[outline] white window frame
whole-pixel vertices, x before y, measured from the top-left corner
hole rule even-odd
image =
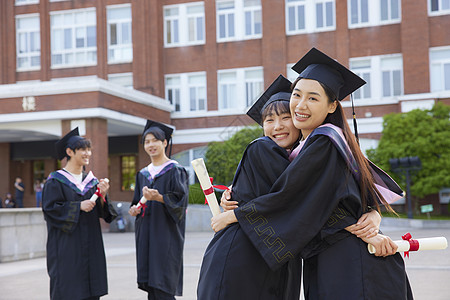
[[[197,178],[191,163],[189,163],[186,165],[183,164],[185,161],[190,162],[193,160],[199,158],[205,158],[205,154],[207,150],[208,146],[199,146],[201,147],[197,147],[186,150],[178,153],[174,155],[172,155],[172,159],[177,160],[179,164],[183,166],[186,170],[189,176],[189,184],[191,185],[195,183]],[[179,156],[184,156],[183,159],[178,160]]]
[[[401,21],[401,14],[402,0],[379,0],[380,2],[379,7],[380,11],[380,15],[379,20],[381,25],[389,24],[398,23]],[[383,2],[386,2],[387,4],[388,15],[388,19],[384,20],[380,19],[382,18],[382,12],[381,7]],[[393,18],[392,15],[392,9],[393,1],[397,1],[398,5],[397,9],[398,11],[398,16],[397,18]]]
[[[263,67],[256,67],[219,70],[217,70],[218,90],[218,110],[222,112],[232,112],[236,113],[236,110],[242,110],[242,112],[254,103],[264,91],[264,72]],[[234,86],[234,95],[230,95],[227,99],[232,99],[234,103],[228,104],[225,107],[224,101],[225,101],[224,97],[222,93],[222,86],[226,85],[229,86]],[[257,83],[260,87],[261,91],[259,93],[255,92],[259,95],[253,95],[252,99],[247,99],[247,88],[250,83],[252,84]],[[257,79],[251,78],[246,78],[246,71],[261,71],[261,77]],[[234,80],[225,80],[221,79],[221,75],[225,74],[234,74]]]
[[[217,42],[224,42],[254,39],[259,39],[263,36],[262,13],[262,7],[261,0],[258,0],[260,5],[245,6],[245,0],[216,0],[216,38]],[[246,14],[251,13],[252,32],[249,34],[246,33]],[[226,33],[225,37],[221,37],[220,33],[221,31],[220,17],[225,15]],[[233,2],[233,8],[219,10],[220,3],[224,2]],[[234,32],[232,36],[228,31],[230,19],[228,17],[233,14],[233,21],[232,21]],[[259,33],[254,31],[258,18],[260,18],[261,28]]]
[[[51,68],[53,69],[75,67],[93,66],[97,64],[97,35],[96,12],[96,8],[82,8],[84,9],[69,10],[50,12],[51,34]],[[94,12],[95,18],[92,19],[93,21],[80,24],[74,22],[67,24],[56,26],[53,25],[53,18],[61,16],[63,19],[71,15],[73,19],[78,13],[83,13],[85,15]],[[55,32],[58,30],[62,32],[63,45],[65,41],[65,30],[71,30],[70,41],[71,47],[67,49],[62,49],[56,48],[61,45],[54,44],[56,39]],[[85,35],[83,38],[87,46],[80,48],[76,48],[77,37],[77,29],[81,29],[82,34],[84,30]],[[87,47],[88,37],[87,29],[90,27],[94,27],[95,37],[95,46]],[[61,55],[62,59],[62,63],[55,63],[53,57],[55,55]],[[70,57],[71,54],[73,58],[72,63],[64,63],[65,58]],[[84,56],[84,60],[77,63],[76,55]],[[91,60],[88,59],[90,55]]]
[[[395,19],[390,18],[387,20],[381,20],[381,1],[387,1],[385,0],[347,0],[348,18],[348,29],[356,28],[376,26],[400,23],[402,18],[401,13],[401,0],[399,0],[398,6],[399,13],[399,17]],[[358,23],[352,24],[352,1],[357,1],[359,10],[358,17],[359,20]],[[360,9],[361,5],[360,5],[362,1],[367,1],[367,16],[368,18],[366,22],[361,22],[360,17],[361,19],[361,13]],[[393,0],[386,0],[390,3]],[[388,12],[391,12],[390,8]]]
[[[389,57],[381,57],[380,67],[381,83],[381,98],[395,98],[404,95],[403,72],[403,61],[402,56],[397,54],[398,55],[393,55]],[[385,96],[384,93],[385,88],[384,81],[384,77],[385,72],[389,73],[390,91],[389,95]],[[399,76],[400,75],[398,84],[397,89],[399,89],[400,94],[395,94],[396,89],[395,86],[395,81],[393,77],[395,72],[399,72]]]
[[[163,15],[164,21],[163,25],[164,33],[164,45],[166,48],[175,47],[197,45],[205,44],[205,16],[204,1],[194,2],[180,4],[163,6]],[[170,27],[172,30],[176,26],[178,35],[178,41],[168,41],[167,35],[168,29],[168,22],[170,22]],[[194,19],[194,30],[195,40],[190,40],[189,30],[190,28],[190,20]],[[202,12],[190,13],[188,9],[196,6],[201,6]],[[179,10],[177,15],[166,16],[166,10],[175,9]],[[198,36],[198,31],[199,19],[201,26],[201,36]]]
[[[368,83],[359,89],[357,93],[361,93],[365,97],[356,97],[354,92],[353,96],[356,103],[363,105],[373,105],[374,101],[378,103],[390,103],[395,100],[404,95],[403,68],[403,60],[402,55],[397,53],[397,54],[352,58],[350,60],[350,67],[353,72],[367,81]],[[395,95],[383,96],[383,71],[400,71],[400,88],[401,92],[400,95]],[[366,67],[360,68],[356,68],[357,64],[361,64],[368,63]],[[391,81],[391,91],[393,90],[392,79]],[[393,62],[389,65],[390,60]],[[370,93],[369,97],[366,93]],[[367,75],[369,75],[369,81],[367,76]]]
[[[306,0],[293,0],[291,1],[285,0],[285,10],[286,16],[285,21],[286,35],[293,35],[317,32],[334,31],[336,28],[336,5],[335,0],[314,0],[310,1]],[[297,27],[300,17],[298,13],[299,7],[303,7],[304,18],[303,22],[304,28]],[[318,5],[322,5],[322,12],[325,14],[322,14],[323,26],[319,27],[318,24],[318,17],[319,13],[318,9]],[[331,8],[332,25],[327,25],[327,8]],[[295,21],[294,19],[295,28],[293,29],[290,28],[290,20],[291,22],[290,13],[293,9]]]
[[[109,11],[116,9],[129,8],[130,12],[130,16],[118,19],[111,20],[107,17],[107,31],[108,53],[108,64],[133,62],[132,31],[132,17],[131,4],[122,4],[120,5],[113,5],[107,6],[107,16]],[[111,45],[111,24],[116,24],[117,45]],[[129,24],[127,31],[129,36],[129,42],[122,42],[123,32],[123,25],[127,25],[125,24]],[[111,52],[117,53],[121,53],[120,58],[112,58]]]
[[[115,84],[128,88],[133,89],[133,74],[132,72],[129,72],[125,73],[120,73],[108,74],[108,81],[114,84]]]
[[[258,5],[246,6],[245,4],[245,0],[244,0],[243,4],[244,24],[244,35],[246,39],[254,38],[253,39],[261,38],[262,34],[262,6],[260,1]],[[251,17],[250,18],[251,28],[250,33],[247,32],[247,16]],[[259,24],[259,32],[256,32],[258,22]]]
[[[435,92],[450,91],[450,85],[448,89],[445,88],[445,84],[446,80],[450,82],[450,78],[445,77],[445,69],[448,68],[450,69],[450,46],[445,46],[443,47],[435,47],[429,49],[430,73],[430,91]],[[450,77],[450,71],[448,71],[448,76]]]
[[[165,75],[165,98],[171,103],[173,112],[181,112],[181,75],[179,74],[172,74],[168,75]],[[173,100],[169,99],[169,90],[172,90],[172,95],[175,91],[178,98]],[[168,83],[168,79],[176,79],[180,82],[177,84],[170,84]]]
[[[448,0],[435,0],[433,1],[438,1],[438,10],[434,11],[432,11],[432,1],[434,0],[428,0],[428,13],[430,16],[434,16],[450,14],[450,1]],[[442,9],[442,7],[443,1],[444,3],[449,2],[449,7],[444,9]]]
[[[38,4],[39,2],[39,0],[15,0],[15,6],[29,5],[34,4]]]
[[[28,14],[24,15],[16,15],[15,19],[16,21],[16,71],[24,71],[39,70],[41,67],[40,61],[41,57],[40,29],[40,18],[39,14]],[[36,18],[39,25],[37,28],[18,28],[18,20],[28,19]],[[20,54],[20,50],[21,36],[25,35],[26,43],[26,52]],[[30,49],[32,35],[36,37],[35,41],[37,44],[38,50],[32,51]],[[19,60],[26,59],[28,62],[26,66],[19,67]],[[35,66],[31,66],[32,59],[37,57],[40,64]]]
[[[179,110],[176,109],[176,104],[172,102],[173,112],[181,114],[185,114],[201,112],[207,112],[207,87],[206,72],[189,72],[191,73],[167,74],[165,76],[165,91],[166,99],[170,101],[169,96],[169,90],[179,90]],[[196,108],[192,111],[191,102],[191,88],[194,88],[196,92]],[[200,96],[204,96],[204,109],[198,109],[199,100],[198,93],[202,93],[203,88],[204,94]],[[203,76],[203,83],[190,83],[190,78],[199,76]],[[168,85],[167,80],[170,78],[179,80],[179,84]]]

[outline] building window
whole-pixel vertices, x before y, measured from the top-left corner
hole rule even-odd
[[[380,14],[381,20],[382,22],[387,21],[396,21],[400,20],[400,0],[380,0]]]
[[[301,0],[286,0],[286,31],[288,35],[328,30],[335,30],[335,0],[315,0],[311,1]]]
[[[44,160],[37,160],[33,161],[33,180],[34,178],[33,185],[35,181],[38,180],[41,182],[46,178],[45,173],[45,165]]]
[[[354,99],[358,100],[359,99],[364,99],[371,98],[371,87],[370,89],[371,81],[371,61],[372,60],[368,59],[363,60],[351,61],[350,66],[351,70],[357,75],[364,79],[367,83],[362,87],[354,92],[353,95]]]
[[[18,71],[27,70],[33,70],[40,69],[40,22],[39,15],[17,15],[16,18],[16,45],[17,69]]]
[[[174,111],[178,112],[181,111],[180,99],[181,81],[180,76],[174,75],[167,75],[165,81],[165,87],[166,99],[170,102],[173,107]]]
[[[450,48],[446,47],[447,48],[430,49],[430,74],[431,92],[446,91],[450,91]]]
[[[449,14],[450,12],[450,0],[429,0],[428,7],[429,5],[429,12],[434,15],[439,14]]]
[[[108,74],[108,81],[121,86],[133,89],[133,75],[130,71],[130,73],[122,73],[112,74]]]
[[[253,36],[260,37],[262,33],[262,10],[260,0],[244,0],[244,5],[245,27],[245,36],[248,37]]]
[[[136,156],[121,156],[121,190],[124,191],[134,191],[135,186],[136,164]]]
[[[108,35],[108,63],[114,63],[131,62],[133,58],[132,45],[132,24],[131,7],[130,3],[125,5],[115,6],[108,6],[107,9]]]
[[[24,5],[35,4],[39,3],[39,0],[15,0],[15,5]]]
[[[262,67],[258,67],[254,68],[243,69],[221,70],[218,71],[218,88],[219,110],[242,109],[251,106],[254,102],[263,92],[263,71]]]
[[[237,40],[261,38],[262,34],[262,9],[260,0],[216,0],[217,34],[217,42],[223,42]]]
[[[205,23],[204,2],[195,2],[193,3],[164,6],[164,37],[165,47],[170,47],[191,45],[204,44],[205,40]]]
[[[402,71],[402,59],[398,57],[389,58],[381,59],[381,64],[382,86],[382,97],[390,97],[399,96],[403,94],[403,85],[402,80],[403,76]]]
[[[390,99],[398,96],[403,95],[403,62],[401,54],[392,54],[394,55],[382,56],[378,56],[359,58],[352,58],[350,61],[350,67],[353,72],[365,80],[367,83],[362,87],[353,93],[354,99],[359,100]]]
[[[257,99],[262,94],[264,82],[263,83],[263,78],[262,69],[258,69],[254,70],[245,70],[245,74],[246,102],[247,107],[250,107]]]
[[[51,32],[51,59],[52,67],[67,67],[76,66],[95,65],[97,62],[96,13],[95,8],[84,9],[60,12],[50,12]]]
[[[206,72],[197,72],[195,73],[189,73],[166,75],[165,82],[166,99],[171,103],[175,112],[182,112],[186,113],[196,111],[206,111],[207,107],[206,90]]]
[[[190,111],[206,111],[206,84],[204,75],[194,75],[192,76],[188,76],[188,82],[190,106]]]
[[[349,28],[375,26],[393,23],[399,23],[401,20],[401,0],[348,0],[348,20]]]

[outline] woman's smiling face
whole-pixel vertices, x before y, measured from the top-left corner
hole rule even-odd
[[[296,128],[300,129],[304,138],[306,138],[314,129],[323,124],[324,121],[328,114],[334,112],[337,106],[336,101],[329,103],[329,98],[326,94],[324,89],[318,81],[309,79],[300,79],[296,84],[293,90],[290,101],[290,107],[293,123]]]
[[[281,147],[287,149],[291,149],[294,143],[298,140],[299,136],[299,130],[294,127],[290,113],[286,112],[279,115],[273,112],[265,117],[263,124],[264,135],[270,138]]]

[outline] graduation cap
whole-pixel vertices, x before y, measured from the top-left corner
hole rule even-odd
[[[248,115],[260,125],[262,125],[262,114],[268,105],[276,101],[290,101],[291,93],[291,82],[282,75],[279,75],[275,80],[266,90],[262,95],[250,108],[247,112],[247,116]]]
[[[142,143],[144,143],[146,135],[156,128],[157,128],[157,131],[161,131],[164,133],[165,139],[167,140],[168,146],[170,143],[170,147],[169,158],[171,154],[172,144],[172,139],[171,139],[173,131],[173,128],[170,127],[163,124],[162,123],[150,120],[147,120],[147,122],[143,131],[142,138]]]
[[[74,145],[77,141],[85,139],[79,135],[79,130],[77,126],[76,128],[71,131],[68,133],[62,138],[55,143],[56,152],[58,160],[62,160],[67,155],[66,153],[66,149],[69,148],[73,148]]]
[[[300,59],[292,68],[295,71],[300,74],[299,78],[311,79],[316,80],[324,84],[334,92],[338,100],[342,100],[347,96],[355,91],[366,83],[363,79],[338,62],[317,49],[313,47],[309,52]]]

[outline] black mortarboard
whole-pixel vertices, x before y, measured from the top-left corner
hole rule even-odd
[[[316,80],[324,84],[334,92],[338,100],[342,100],[347,96],[365,84],[366,82],[361,78],[342,65],[338,62],[317,49],[313,47],[309,52],[300,59],[292,68],[295,71],[300,74],[299,77],[303,78]]]
[[[173,129],[161,123],[155,121],[149,120],[147,120],[142,136],[142,143],[144,143],[145,137],[148,133],[150,130],[150,129],[155,127],[158,128],[163,131],[163,132],[168,143],[171,139],[173,131]]]
[[[62,160],[67,155],[66,153],[66,149],[69,148],[73,148],[73,146],[77,141],[85,139],[83,137],[79,136],[79,131],[77,126],[76,128],[71,131],[55,143],[56,152],[58,160]]]
[[[155,128],[162,131],[164,134],[166,141],[167,139],[168,147],[170,144],[169,156],[170,158],[172,149],[172,143],[171,139],[173,131],[173,128],[170,127],[158,122],[150,120],[147,120],[142,136],[142,141],[141,141],[143,144],[145,140],[145,136]]]
[[[266,90],[261,96],[250,108],[247,112],[248,117],[249,116],[259,124],[262,125],[262,114],[264,110],[267,106],[275,101],[290,101],[291,91],[291,82],[282,75],[279,75],[275,80]]]

